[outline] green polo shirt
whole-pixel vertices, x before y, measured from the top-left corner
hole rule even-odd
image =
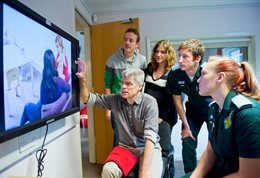
[[[260,110],[259,103],[256,101],[245,97],[232,90],[228,94],[223,105],[223,109],[219,113],[219,108],[217,104],[213,103],[210,107],[209,114],[210,134],[209,138],[214,152],[217,157],[217,161],[215,167],[216,172],[220,174],[219,177],[223,177],[224,176],[238,171],[239,167],[239,157],[248,158],[260,158]]]
[[[212,98],[208,96],[200,96],[199,94],[197,81],[201,75],[201,73],[202,65],[200,65],[197,70],[192,82],[186,72],[181,70],[180,67],[175,67],[169,72],[168,77],[166,88],[166,92],[172,95],[180,95],[183,93],[187,95],[188,96],[189,106],[192,106],[199,109],[207,107],[212,102]]]

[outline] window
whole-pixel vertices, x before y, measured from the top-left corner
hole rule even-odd
[[[210,48],[206,48],[204,59],[206,61],[208,60],[209,56],[219,55],[220,56],[227,56],[233,59],[238,62],[247,61],[248,61],[248,47],[244,46],[245,47],[228,47]]]

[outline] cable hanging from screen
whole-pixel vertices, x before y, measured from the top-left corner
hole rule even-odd
[[[48,123],[46,126],[46,130],[44,138],[41,149],[37,150],[36,154],[36,158],[38,163],[37,177],[42,177],[42,172],[44,169],[43,161],[47,153],[47,149],[44,149],[45,141],[47,136],[48,130]]]

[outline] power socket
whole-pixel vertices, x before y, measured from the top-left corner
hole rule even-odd
[[[30,132],[23,135],[18,138],[19,142],[19,152],[21,153],[35,146],[37,138],[37,134],[36,133],[37,131],[40,132],[37,130]]]

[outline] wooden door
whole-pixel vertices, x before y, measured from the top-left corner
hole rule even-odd
[[[105,92],[104,77],[105,64],[108,58],[118,50],[122,46],[124,33],[127,28],[131,27],[139,29],[139,21],[136,17],[131,22],[123,23],[126,21],[119,21],[108,23],[91,26],[91,39],[92,45],[91,50],[92,58],[91,63],[92,61],[92,75],[93,81],[92,81],[94,93],[95,92],[100,94]],[[102,164],[112,149],[113,141],[113,130],[111,124],[111,122],[106,120],[105,114],[105,110],[98,108],[94,108],[94,116],[96,143],[96,162]]]

